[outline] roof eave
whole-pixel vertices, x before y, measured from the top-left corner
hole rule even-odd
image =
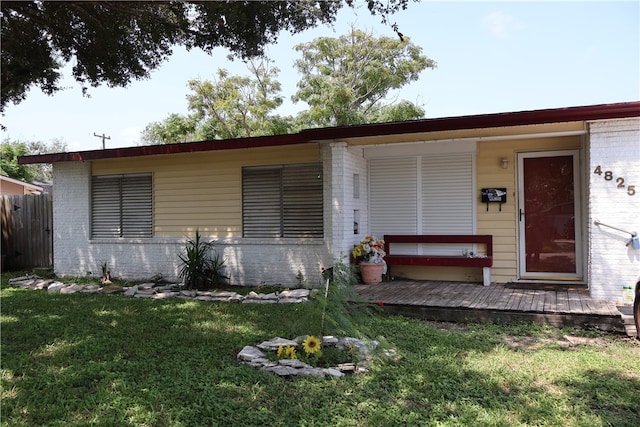
[[[298,134],[219,140],[146,146],[141,146],[100,150],[59,153],[24,156],[18,158],[19,164],[46,163],[52,163],[72,161],[88,161],[115,158],[124,158],[145,156],[162,155],[236,149],[244,149],[299,144],[308,142],[299,134]]]
[[[207,151],[269,147],[363,137],[395,135],[444,131],[494,128],[582,121],[600,120],[635,117],[640,117],[640,101],[538,110],[426,119],[411,121],[309,129],[292,134],[173,144],[75,152],[22,156],[17,159],[19,164],[44,163],[53,163],[71,161],[87,161],[104,159],[200,152]]]

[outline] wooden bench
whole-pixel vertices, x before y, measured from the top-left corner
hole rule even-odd
[[[387,265],[391,266],[395,265],[416,266],[436,266],[483,267],[483,283],[485,287],[491,283],[490,270],[493,260],[492,235],[384,235],[386,257],[385,258]],[[391,244],[485,244],[485,256],[481,257],[477,256],[464,256],[461,252],[460,256],[450,255],[393,255],[391,248]]]

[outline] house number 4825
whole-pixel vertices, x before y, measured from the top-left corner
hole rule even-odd
[[[615,177],[615,183],[617,184],[617,188],[624,189],[626,188],[628,196],[632,196],[636,194],[635,185],[625,185],[625,179],[622,177]],[[613,172],[609,170],[603,171],[600,165],[598,165],[593,172],[595,174],[603,177],[605,181],[613,181],[614,179]]]

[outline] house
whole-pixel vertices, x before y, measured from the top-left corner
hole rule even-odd
[[[0,196],[9,195],[28,195],[33,194],[35,195],[43,193],[43,188],[40,186],[32,184],[2,175],[0,175]]]
[[[53,163],[55,193],[67,195],[54,201],[54,270],[61,275],[95,274],[101,263],[106,261],[113,274],[129,278],[148,278],[157,273],[176,278],[179,252],[196,230],[216,241],[232,283],[245,285],[278,284],[295,286],[300,272],[311,286],[320,285],[322,269],[348,253],[364,236],[446,234],[493,236],[490,280],[497,283],[523,282],[531,285],[568,284],[588,287],[592,296],[623,302],[625,286],[635,286],[640,276],[640,250],[631,238],[640,228],[640,102],[622,103],[305,130],[296,134],[29,156],[19,158],[20,163]],[[393,265],[391,276],[423,279],[482,282],[482,268],[469,267]],[[473,246],[411,245],[398,245],[394,252],[412,254],[473,254],[482,257],[484,248]]]

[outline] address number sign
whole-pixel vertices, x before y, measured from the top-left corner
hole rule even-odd
[[[617,188],[624,190],[626,187],[626,191],[629,196],[634,196],[636,193],[635,185],[626,185],[624,177],[615,177],[615,183],[617,186]],[[614,175],[612,171],[608,170],[603,170],[601,166],[599,165],[594,169],[593,173],[600,176],[604,178],[605,181],[614,181]]]

